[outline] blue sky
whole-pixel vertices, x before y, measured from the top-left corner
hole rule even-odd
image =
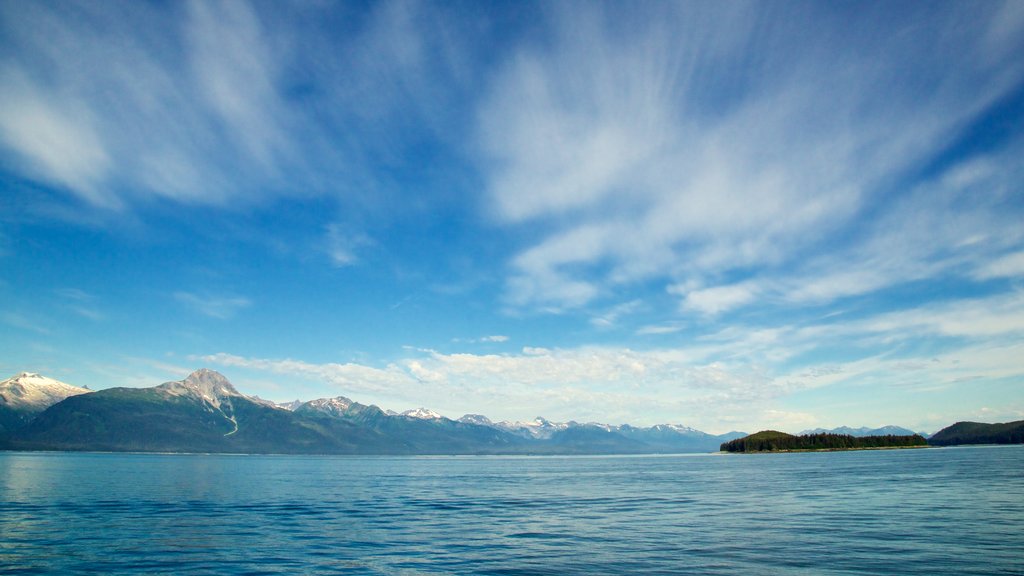
[[[243,391],[279,401],[341,395],[398,410],[426,406],[454,418],[471,411],[497,419],[553,419],[637,424],[682,423],[712,432],[896,424],[930,432],[958,420],[1002,421],[1024,418],[1024,9],[1020,2],[526,3],[5,2],[0,11],[0,374],[34,371],[91,388],[156,385],[202,366],[222,371]]]

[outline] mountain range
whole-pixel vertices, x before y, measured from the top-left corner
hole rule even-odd
[[[148,388],[111,388],[93,392],[27,373],[0,383],[6,426],[0,433],[0,447],[13,449],[264,453],[409,454],[562,454],[712,452],[723,442],[746,435],[741,432],[713,435],[680,425],[660,425],[646,428],[622,425],[549,421],[540,417],[528,422],[493,422],[483,415],[467,415],[455,421],[425,408],[396,413],[341,397],[278,404],[240,393],[222,374],[202,368],[182,380]],[[33,403],[18,400],[32,396]]]
[[[725,442],[747,436],[742,431],[715,435],[677,424],[664,424],[648,427],[552,421],[539,417],[531,421],[495,422],[480,414],[467,414],[455,421],[423,407],[399,413],[340,397],[278,404],[239,392],[221,373],[201,368],[184,379],[148,388],[110,388],[94,392],[26,371],[0,383],[0,449],[55,450],[336,454],[620,454],[714,452]],[[999,424],[959,422],[932,435],[928,444],[1024,443],[1024,421]],[[894,425],[880,428],[841,428],[808,430],[800,434],[834,434],[854,436],[912,436],[914,432]]]
[[[863,427],[855,428],[844,426],[830,429],[820,428],[805,430],[799,433],[800,436],[819,434],[832,434],[847,435],[855,437],[884,436],[911,436],[916,434],[928,438],[928,434],[913,431],[902,427],[891,425],[876,428]]]

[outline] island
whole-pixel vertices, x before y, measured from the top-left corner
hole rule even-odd
[[[934,434],[929,440],[929,444],[936,446],[946,446],[976,444],[1019,444],[1024,443],[1024,420],[1011,422],[990,424],[966,421],[958,422]]]
[[[719,449],[724,452],[748,453],[759,452],[826,451],[928,447],[927,439],[919,435],[898,436],[894,435],[857,437],[851,435],[824,433],[797,436],[777,431],[769,430],[759,432],[723,443]]]

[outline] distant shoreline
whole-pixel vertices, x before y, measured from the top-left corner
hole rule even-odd
[[[837,452],[860,451],[883,450],[927,449],[935,447],[927,445],[917,445],[915,446],[900,446],[866,447],[836,448],[806,449],[790,449],[768,450],[732,451],[719,451],[723,454],[760,454],[783,453],[818,452]]]

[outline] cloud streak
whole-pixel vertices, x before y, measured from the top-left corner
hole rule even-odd
[[[232,318],[242,310],[251,306],[252,302],[247,298],[239,296],[221,296],[201,295],[180,291],[173,294],[174,300],[203,315],[220,320],[227,320]]]
[[[842,277],[836,266],[817,271],[831,277],[793,296],[799,300],[828,300],[882,289],[905,280],[930,277],[944,268],[931,263],[948,245],[931,220],[951,217],[979,230],[1000,217],[991,202],[981,201],[969,219],[958,214],[959,203],[928,207],[944,191],[904,193],[895,182],[942,154],[947,141],[1021,82],[1022,71],[1006,54],[1020,42],[993,30],[1006,28],[997,10],[985,11],[961,32],[964,15],[953,9],[929,16],[921,24],[937,35],[956,35],[955,47],[939,49],[907,40],[869,10],[850,25],[838,14],[793,14],[784,6],[737,5],[708,14],[699,6],[663,6],[628,19],[613,10],[555,12],[551,44],[526,47],[504,67],[481,108],[481,139],[489,161],[487,181],[492,210],[513,229],[524,223],[540,224],[547,232],[512,258],[506,296],[512,305],[570,309],[615,296],[622,286],[652,281],[694,287],[692,292],[677,289],[684,310],[713,315],[757,301],[759,282],[714,285],[723,278],[798,268],[822,246],[835,246],[837,262],[860,245],[888,248],[858,255],[864,269]],[[879,260],[908,248],[912,253],[891,268]],[[924,229],[937,244],[923,251],[916,234]],[[868,45],[862,29],[877,25],[884,28]],[[994,199],[998,191],[975,189],[972,194]],[[738,61],[747,65],[741,78],[730,73]],[[963,182],[937,183],[938,188],[964,187]],[[752,48],[760,55],[755,63],[748,59]],[[882,213],[884,226],[869,224]],[[982,178],[1009,178],[1007,171]],[[912,74],[917,83],[898,81]]]

